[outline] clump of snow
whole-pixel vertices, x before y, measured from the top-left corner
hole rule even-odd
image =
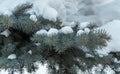
[[[90,29],[89,28],[85,28],[84,31],[85,33],[89,33],[90,31]]]
[[[65,0],[49,0],[49,5],[57,10],[58,14],[58,18],[60,21],[64,21],[66,18],[66,8],[64,2],[65,4]]]
[[[40,43],[33,43],[37,46],[40,46],[42,44]]]
[[[16,54],[12,54],[8,56],[8,59],[12,59],[10,60],[15,59],[16,59]]]
[[[88,53],[86,53],[86,57],[89,58],[89,57],[94,58],[94,56]]]
[[[79,36],[85,32],[83,30],[79,30],[77,33],[77,36]]]
[[[46,35],[50,36],[57,35],[59,31],[55,28],[50,28],[50,30],[48,32],[44,29],[42,29],[36,32],[35,35]]]
[[[32,10],[31,8],[28,12],[31,14],[35,14],[34,13],[38,16],[43,15],[43,12],[45,8],[48,4],[48,0],[43,0],[45,1],[41,0],[32,0],[31,2],[33,5]]]
[[[75,27],[76,25],[76,23],[74,21],[69,24],[71,27]]]
[[[43,12],[43,16],[45,19],[49,19],[51,21],[55,21],[53,22],[57,21],[58,12],[56,11],[57,10],[49,6],[46,6],[46,7]]]
[[[28,13],[33,14],[35,13],[37,16],[42,16],[46,19],[49,19],[51,21],[56,21],[58,16],[58,14],[57,10],[49,5],[49,2],[51,1],[47,0],[42,1],[44,0],[34,0],[36,1],[32,1],[33,5],[32,9],[29,10]]]
[[[90,23],[88,22],[83,22],[79,24],[79,28],[82,29],[86,28]]]
[[[7,28],[6,30],[0,33],[0,35],[5,35],[3,36],[8,37],[11,33]]]
[[[66,27],[62,27],[60,30],[60,32],[66,34],[73,33],[73,29],[69,26],[64,26]]]
[[[90,29],[88,28],[84,28],[84,30],[80,29],[79,31],[78,29],[77,36],[79,36],[84,33],[88,34],[90,31]]]
[[[58,30],[54,28],[51,28],[48,32],[48,36],[58,35],[56,34],[58,34]]]
[[[35,22],[37,22],[37,18],[36,15],[30,15],[30,19]]]
[[[28,53],[32,55],[32,50],[29,50]]]
[[[77,24],[73,21],[71,22],[63,22],[61,26],[66,26],[75,27],[76,25]]]
[[[114,60],[115,63],[120,63],[120,62],[116,57]]]
[[[38,31],[34,34],[39,35],[47,35],[47,31],[44,29],[42,29]]]

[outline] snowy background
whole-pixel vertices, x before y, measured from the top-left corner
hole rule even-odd
[[[99,28],[105,29],[110,35],[111,35],[112,39],[108,44],[108,46],[103,49],[105,50],[99,50],[98,53],[104,56],[105,55],[106,55],[111,51],[120,51],[120,17],[120,9],[119,11],[120,5],[120,0],[91,0],[92,4],[88,4],[87,6],[87,1],[91,1],[90,0],[86,0],[86,2],[82,2],[85,0],[8,0],[0,0],[0,16],[1,14],[6,15],[12,15],[12,13],[16,8],[19,5],[26,3],[31,3],[33,4],[33,8],[28,11],[27,13],[31,14],[30,19],[37,21],[36,16],[42,16],[46,19],[53,21],[56,21],[58,19],[62,21],[64,26],[70,24],[71,26],[76,23],[73,22],[80,22],[78,23],[85,22],[95,22],[99,24],[102,24],[103,26]],[[39,65],[40,67],[35,74],[47,74],[47,70],[46,65]],[[107,74],[114,74],[108,67],[107,72]],[[1,74],[8,74],[7,71],[2,70],[0,73]],[[87,13],[89,11],[92,13]],[[26,71],[25,74],[28,74]]]

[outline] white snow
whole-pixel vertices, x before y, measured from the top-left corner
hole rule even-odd
[[[29,50],[28,53],[32,55],[32,50]]]
[[[108,32],[109,36],[110,34],[112,39],[109,43],[108,41],[108,46],[102,49],[103,50],[98,50],[98,53],[102,55],[107,55],[109,52],[114,51],[115,52],[120,51],[120,33],[119,35],[120,29],[120,20],[114,20],[110,22],[109,22],[105,25],[100,28],[100,29],[104,29]]]
[[[43,15],[43,12],[45,8],[48,4],[48,0],[43,0],[45,1],[41,0],[30,0],[33,5],[32,10],[31,8],[28,12],[31,14],[35,14],[34,13],[38,16]]]
[[[35,64],[38,65],[39,69],[38,67],[38,70],[36,70],[35,74],[48,74],[47,64],[41,65],[43,64],[37,63]],[[0,74],[8,74],[8,71],[6,70],[2,70],[1,69]],[[24,74],[30,74],[32,73],[28,73],[26,69],[24,67]],[[17,72],[15,72],[15,74],[20,74]]]
[[[43,16],[45,19],[49,19],[51,21],[55,21],[53,22],[57,21],[58,13],[59,12],[55,11],[57,10],[49,6],[46,6],[44,10],[43,11]]]
[[[79,24],[79,28],[82,29],[86,28],[90,23],[88,22],[82,22]]]
[[[39,35],[47,35],[47,31],[44,29],[42,29],[38,31],[34,34]]]
[[[3,36],[8,37],[11,33],[7,28],[6,30],[0,33],[0,35],[5,35]]]
[[[57,16],[61,19],[66,22],[67,21],[72,21],[83,22],[87,21],[92,22],[96,22],[101,23],[99,22],[105,23],[111,20],[116,19],[120,19],[119,13],[120,15],[120,10],[118,10],[120,7],[120,1],[118,0],[90,0],[93,2],[93,6],[92,4],[91,7],[88,7],[90,6],[85,4],[84,4],[83,0],[43,0],[45,1],[41,0],[19,0],[21,1],[17,0],[8,0],[10,1],[5,0],[3,1],[1,1],[0,6],[2,9],[1,8],[0,13],[6,13],[10,12],[11,15],[11,13],[15,8],[17,6],[25,3],[28,2],[33,4],[33,8],[27,12],[31,13],[29,14],[34,14],[34,12],[37,16],[39,15],[43,16],[44,12],[49,12],[45,10],[50,9],[46,7],[48,7],[52,8],[56,11],[55,12],[57,11]],[[95,13],[94,15],[86,16],[82,14],[87,12],[87,10],[86,12],[87,8],[89,13],[89,10],[92,11]],[[52,16],[48,14],[50,14],[55,15],[52,13],[46,13],[50,16]],[[46,19],[49,19],[54,18],[52,17],[48,18]],[[90,8],[91,8],[91,10],[89,9]]]
[[[12,59],[10,60],[15,59],[16,59],[16,54],[12,54],[8,56],[8,59]]]
[[[85,32],[83,30],[79,30],[77,33],[77,36],[79,36]]]
[[[37,46],[40,46],[42,44],[40,43],[33,43]]]
[[[73,33],[73,29],[69,26],[64,26],[66,27],[62,27],[59,32],[62,33],[66,34]]]
[[[9,0],[3,0],[5,1],[0,0],[0,14],[6,15],[10,16],[17,6],[25,3],[29,1],[30,0],[11,0],[7,1]]]
[[[113,21],[108,23],[104,26],[102,27],[111,35],[112,39],[108,44],[108,46],[111,50],[112,51],[120,51],[120,33],[119,35],[120,29],[120,20],[113,20]]]
[[[68,25],[73,25],[70,27],[66,26],[60,29],[60,32],[65,33],[63,34],[73,33],[73,31],[71,27],[75,25],[74,24],[73,21],[78,22],[83,22],[81,23],[80,24],[80,29],[85,29],[89,23],[90,21],[94,21],[94,22],[98,21],[100,23],[108,23],[100,28],[104,29],[111,35],[112,39],[109,43],[108,41],[108,46],[104,48],[103,49],[98,51],[98,52],[102,58],[103,55],[107,55],[109,52],[114,51],[120,51],[120,33],[119,35],[120,29],[120,9],[120,0],[91,0],[93,1],[93,5],[91,5],[91,8],[93,8],[89,11],[92,11],[96,14],[92,15],[86,16],[82,14],[86,12],[85,9],[89,9],[90,7],[81,2],[84,0],[8,0],[0,0],[0,16],[1,14],[10,16],[17,6],[23,4],[27,2],[33,3],[33,8],[28,11],[31,15],[30,18],[32,20],[37,21],[36,17],[37,16],[42,16],[46,19],[48,19],[52,21],[56,21],[58,17],[59,18],[60,18],[64,24],[63,26],[67,24]],[[47,71],[46,66],[40,66],[39,72],[35,73],[38,74],[48,74],[46,73]],[[45,30],[41,30],[36,32],[37,35],[43,35],[43,34],[47,35],[49,33]],[[10,34],[10,32],[5,31],[1,33],[0,34],[1,34],[6,36],[7,38]],[[16,55],[14,54],[12,54],[8,56],[8,59],[15,59],[16,57]],[[107,68],[106,71],[110,71],[106,73],[108,74],[113,74],[108,66],[108,70]],[[80,30],[77,33],[77,35],[81,35],[84,31]],[[50,33],[52,34],[57,33],[52,31]],[[5,74],[3,71],[1,74]],[[33,14],[37,15],[36,16],[32,15]],[[119,20],[114,20],[114,19],[118,19]],[[88,30],[85,31],[89,32]],[[29,73],[24,73],[27,74]],[[7,72],[6,74],[8,74]],[[112,20],[114,21],[111,21]],[[69,23],[66,23],[67,22]]]
[[[45,1],[41,0],[35,0],[30,2],[33,3],[33,8],[28,11],[28,13],[33,14],[35,13],[37,16],[42,16],[46,19],[50,20],[51,21],[56,21],[58,16],[58,14],[57,10],[49,5],[49,2],[52,2],[48,0],[43,0]]]
[[[116,57],[114,60],[115,63],[120,63],[120,62]]]
[[[63,22],[69,21],[70,22],[74,21],[77,22],[84,22],[88,21],[90,22],[105,23],[111,20],[116,19],[120,19],[119,13],[120,15],[120,10],[118,10],[120,7],[120,1],[118,0],[91,0],[91,1],[93,5],[90,6],[89,4],[85,4],[84,0],[11,0],[7,1],[9,0],[3,0],[5,1],[1,1],[0,5],[1,9],[0,10],[0,14],[11,15],[12,13],[18,5],[24,4],[28,2],[29,3],[33,4],[33,5],[32,9],[28,10],[28,13],[32,14],[36,14],[38,16],[42,16],[47,19],[54,21],[56,21],[58,17]],[[88,16],[86,16],[83,14],[88,12],[90,11],[94,12],[94,15],[92,14]]]
[[[91,74],[96,74],[97,71],[97,74],[101,74],[100,70],[101,71],[103,67],[100,63],[98,66],[95,66],[93,67],[91,72],[93,73]],[[108,65],[107,68],[106,66],[104,70],[103,70],[105,74],[115,74],[115,73]]]
[[[45,35],[50,36],[57,35],[59,31],[55,28],[50,28],[49,31],[47,31],[44,29],[42,29],[36,32],[35,35]]]
[[[85,56],[88,58],[90,57],[94,58],[94,56],[88,53],[87,52]]]
[[[50,36],[50,37],[54,35],[57,35],[58,34],[58,30],[54,28],[51,28],[48,32],[48,36]]]
[[[89,28],[85,28],[84,31],[84,32],[88,34],[90,31],[90,29]]]
[[[3,15],[8,16],[12,15],[12,12],[11,12],[7,10],[5,11],[4,11]]]
[[[76,23],[74,21],[69,24],[71,27],[75,27],[76,25]]]
[[[0,14],[9,15],[9,16],[13,14],[12,13],[15,9],[16,7],[22,4],[29,3],[33,4],[33,8],[28,11],[28,13],[32,14],[36,13],[35,14],[39,16],[40,15],[41,15],[46,19],[48,19],[52,21],[56,21],[58,16],[58,13],[56,9],[50,6],[49,7],[49,3],[48,5],[49,0],[43,0],[45,1],[39,0],[33,0],[35,1],[31,0],[19,0],[21,1],[17,0],[8,0],[10,1],[5,0],[1,2],[0,5],[1,9],[0,10]],[[35,16],[32,15],[30,18],[35,21],[37,20]]]
[[[47,64],[41,65],[43,64],[38,63],[38,67],[39,67],[35,74],[50,74],[48,73]],[[26,72],[26,74],[27,74],[27,73]]]
[[[115,73],[108,65],[104,70],[105,73],[108,74],[115,74]]]
[[[36,15],[32,15],[34,14],[30,15],[30,19],[35,22],[37,22],[37,18]]]
[[[63,22],[61,26],[66,26],[75,27],[76,25],[77,24],[73,21],[71,22]]]
[[[109,22],[103,26],[98,29],[105,29],[108,33],[109,34],[111,35],[112,39],[109,43],[108,41],[108,46],[103,48],[104,49],[100,50],[102,49],[98,50],[97,51],[100,57],[102,57],[108,55],[109,52],[113,51],[114,52],[118,52],[116,51],[120,52],[120,48],[119,50],[120,46],[120,33],[119,35],[120,29],[120,20],[114,20],[110,22]],[[106,74],[115,74],[113,70],[109,67],[109,66],[105,68],[104,71]],[[97,68],[96,66],[94,67],[93,68],[91,72],[94,74],[96,74],[96,69],[97,71],[101,70],[102,66],[98,66]],[[116,58],[114,61],[114,62],[119,63],[120,63],[120,60],[119,62]],[[82,73],[81,70],[78,74],[80,73],[81,74],[81,73],[84,74],[85,74],[85,73]],[[87,71],[86,74],[88,74],[89,74]]]

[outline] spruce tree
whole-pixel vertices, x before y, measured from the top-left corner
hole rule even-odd
[[[12,74],[17,71],[18,71],[22,74],[23,72],[23,68],[25,67],[29,73],[34,72],[37,68],[37,66],[33,63],[38,62],[43,63],[41,64],[47,63],[49,71],[52,74],[77,74],[77,70],[81,68],[82,71],[89,70],[94,66],[101,64],[105,66],[110,65],[113,67],[115,63],[113,61],[113,53],[109,54],[109,55],[104,57],[100,57],[96,52],[95,50],[97,49],[101,49],[106,46],[107,46],[107,42],[111,39],[107,32],[105,30],[97,29],[100,26],[93,23],[91,23],[85,27],[79,26],[81,25],[76,24],[72,27],[68,26],[61,26],[62,22],[58,19],[56,22],[45,19],[41,16],[37,16],[33,15],[31,15],[25,12],[29,9],[32,8],[32,4],[25,4],[16,8],[16,10],[12,13],[14,14],[9,16],[5,15],[0,15],[0,33],[1,31],[0,38],[0,68],[3,69],[7,69]],[[30,17],[35,17],[38,19],[36,20],[31,20]]]

